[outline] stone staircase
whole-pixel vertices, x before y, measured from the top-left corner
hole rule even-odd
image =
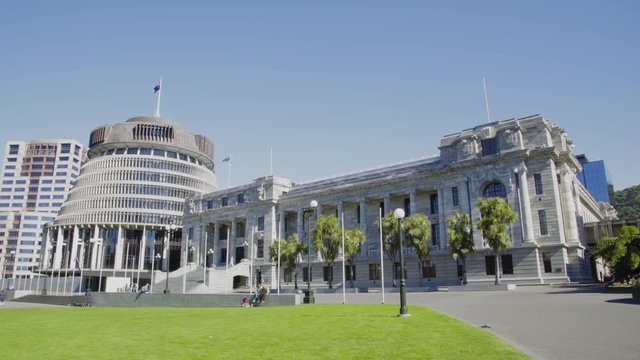
[[[181,294],[185,286],[187,294],[204,294],[233,292],[233,277],[240,276],[249,277],[250,266],[248,261],[242,261],[228,268],[228,274],[224,265],[217,268],[208,268],[206,272],[206,284],[203,280],[204,275],[203,268],[191,265],[177,270],[169,274],[169,281],[168,288],[172,294]],[[156,277],[156,281],[153,287],[153,293],[163,293],[166,287],[166,274],[162,273]]]

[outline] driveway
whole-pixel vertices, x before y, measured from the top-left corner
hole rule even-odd
[[[640,304],[632,303],[630,294],[613,294],[603,293],[600,286],[563,287],[559,288],[547,286],[520,286],[515,291],[485,292],[442,292],[408,293],[407,300],[410,313],[412,305],[421,305],[433,308],[472,324],[480,326],[489,326],[487,330],[504,339],[536,359],[640,359]],[[353,294],[347,294],[347,303],[381,303],[381,294]],[[342,303],[342,294],[320,294],[316,293],[317,303]],[[387,304],[399,304],[399,293],[386,293],[385,298]]]

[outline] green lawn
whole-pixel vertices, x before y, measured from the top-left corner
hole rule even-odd
[[[398,305],[314,305],[312,306],[245,308],[51,308],[0,310],[0,359],[397,359],[523,359],[527,357],[490,333],[427,308],[415,306],[410,307],[410,318],[397,318]]]

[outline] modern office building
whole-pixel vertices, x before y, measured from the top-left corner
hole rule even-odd
[[[603,160],[589,161],[585,154],[577,155],[578,160],[582,166],[582,170],[577,175],[578,180],[582,183],[593,196],[598,201],[607,203],[611,203],[613,192],[613,186],[607,169]]]
[[[183,266],[193,264],[215,268],[215,278],[224,277],[224,282],[207,280],[213,292],[247,283],[247,278],[254,277],[253,284],[260,281],[275,286],[292,282],[291,275],[278,270],[269,255],[269,247],[275,239],[283,239],[293,234],[306,243],[319,215],[344,216],[346,228],[358,227],[366,233],[366,239],[358,256],[353,279],[357,287],[380,287],[382,269],[388,285],[399,267],[381,254],[378,220],[381,213],[387,214],[397,208],[403,208],[408,215],[422,213],[429,217],[432,228],[430,260],[421,265],[412,249],[405,248],[408,286],[460,284],[461,266],[451,257],[445,219],[457,211],[470,215],[473,225],[470,230],[477,251],[467,259],[467,272],[470,282],[493,282],[495,258],[476,226],[480,216],[477,203],[481,197],[500,197],[513,206],[519,220],[510,227],[512,246],[501,254],[502,281],[513,283],[543,283],[591,279],[590,263],[582,224],[616,218],[615,212],[610,205],[597,201],[575,176],[583,168],[572,152],[573,145],[562,128],[538,115],[484,124],[442,137],[439,156],[297,185],[286,179],[272,176],[258,179],[248,184],[187,199],[189,206],[184,216],[183,248],[194,256],[183,257]],[[320,255],[311,251],[311,278],[314,287],[324,287],[329,271]],[[334,266],[334,279],[341,279],[342,267],[339,258]],[[303,259],[301,272],[306,282],[307,261]],[[309,212],[310,200],[319,202],[315,211]]]
[[[217,189],[214,171],[213,143],[204,136],[195,134],[173,121],[156,117],[134,117],[122,123],[101,126],[92,131],[86,160],[82,167],[75,186],[70,193],[55,221],[47,226],[41,250],[43,254],[42,271],[49,274],[63,270],[76,276],[82,275],[85,285],[94,289],[111,290],[132,284],[118,282],[135,272],[138,278],[149,279],[152,269],[177,269],[180,265],[180,242],[185,199],[196,194],[209,193]]]
[[[0,259],[3,287],[10,286],[24,278],[32,278],[33,268],[39,265],[42,229],[44,224],[53,220],[61,207],[78,176],[85,152],[84,148],[77,140],[49,139],[29,142],[11,141],[6,144],[2,172],[2,186],[0,190]],[[13,279],[5,284],[4,277]]]

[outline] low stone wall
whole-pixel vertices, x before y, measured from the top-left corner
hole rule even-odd
[[[174,294],[124,293],[90,293],[92,306],[119,307],[239,307],[243,298],[251,299],[253,295],[245,294]],[[265,302],[259,306],[290,306],[302,304],[302,294],[282,294],[280,295],[268,294]]]
[[[515,284],[502,284],[498,285],[492,284],[468,284],[470,285],[454,286],[449,286],[448,289],[449,292],[459,292],[480,291],[511,291],[516,289],[517,285]]]

